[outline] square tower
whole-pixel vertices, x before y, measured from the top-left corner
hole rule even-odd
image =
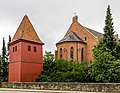
[[[38,75],[42,73],[41,72],[43,68],[43,52],[42,47],[43,43],[39,38],[29,19],[27,15],[25,15],[23,19],[14,36],[12,40],[9,44],[10,49],[9,72],[9,82],[35,82]]]

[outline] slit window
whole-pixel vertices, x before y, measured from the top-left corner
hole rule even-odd
[[[28,51],[31,51],[31,46],[28,46]]]
[[[34,52],[37,52],[37,48],[35,46],[34,48]]]
[[[85,42],[87,40],[86,36],[85,38]]]
[[[15,53],[17,50],[17,46],[15,46]]]
[[[81,61],[84,61],[84,49],[82,47],[81,54]]]
[[[72,46],[70,49],[70,59],[72,59],[73,61],[74,57],[74,48]]]
[[[62,48],[60,48],[60,59],[62,59]]]

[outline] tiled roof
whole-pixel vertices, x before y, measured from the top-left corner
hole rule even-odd
[[[20,39],[26,40],[34,42],[41,43],[43,44],[41,40],[40,40],[38,35],[37,34],[30,21],[27,15],[25,15],[22,21],[15,34],[13,37],[12,41],[11,42],[11,43]]]
[[[65,42],[79,42],[86,43],[74,32],[69,32],[64,38],[60,40],[57,44]]]
[[[104,35],[101,33],[96,31],[89,28],[85,27],[89,32],[99,39]]]

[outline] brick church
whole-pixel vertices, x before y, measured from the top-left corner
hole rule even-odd
[[[94,60],[93,55],[93,53],[92,48],[95,47],[93,46],[97,44],[99,40],[103,35],[103,34],[88,28],[81,25],[78,21],[78,16],[74,16],[72,20],[72,23],[70,27],[63,38],[56,44],[57,50],[55,52],[55,57],[56,59],[71,60],[71,59],[74,60],[81,62],[83,61],[88,62],[91,60]]]
[[[43,68],[43,48],[42,50],[43,43],[38,36],[29,19],[27,15],[25,15],[21,23],[12,39],[12,40],[9,44],[10,49],[9,66],[9,80],[7,81],[12,82],[35,82],[38,75],[42,73],[41,72]]]
[[[11,42],[8,44],[10,48],[9,65],[9,82],[35,82],[38,75],[42,73],[41,72],[43,69],[43,48],[42,48],[44,44],[40,39],[30,21],[27,15],[25,15],[16,32],[13,37]],[[82,62],[82,61],[87,62],[91,61],[89,60],[94,60],[93,55],[92,48],[97,44],[99,40],[99,39],[104,35],[96,31],[90,29],[81,25],[78,21],[78,16],[74,16],[70,27],[63,38],[56,44],[57,49],[55,52],[55,59],[74,60]],[[117,37],[118,39],[118,36]]]

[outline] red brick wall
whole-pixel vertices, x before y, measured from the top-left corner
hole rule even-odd
[[[13,47],[16,47],[17,45],[17,50],[21,50],[21,42],[18,43],[11,46],[10,47],[10,57],[9,62],[10,60],[9,67],[9,76],[8,81],[11,82],[16,82],[16,81],[20,82],[21,78],[20,79],[21,73],[20,74],[21,68],[21,63],[19,62],[21,59],[21,51],[13,52]]]
[[[21,74],[20,72],[21,70],[21,62],[17,62],[15,63],[10,63],[9,66],[9,71],[8,82],[20,82],[21,80],[21,76],[20,78]]]
[[[41,72],[43,68],[43,56],[42,45],[35,44],[26,42],[20,42],[18,43],[17,43],[13,45],[10,46],[10,57],[9,72],[9,82],[33,82],[35,81],[38,74],[41,74]],[[17,46],[17,51],[13,52],[13,47],[14,47]],[[28,51],[28,46],[31,46],[31,51]],[[38,52],[34,52],[34,47],[36,47],[37,51]]]
[[[67,32],[66,35],[70,32],[74,32],[87,43],[86,46],[86,58],[85,59],[88,63],[90,60],[94,60],[93,55],[93,51],[92,50],[95,44],[96,45],[98,42],[98,38],[94,37],[87,29],[77,22],[77,18],[76,20],[77,17],[74,17],[73,20],[73,22]],[[57,45],[58,55],[59,55],[59,47],[63,47],[64,48],[65,46],[69,46],[67,47],[68,49],[70,45],[71,47],[71,43],[67,44],[69,43],[65,43],[63,44],[59,44]],[[86,36],[86,41],[85,39]],[[58,57],[59,60],[59,56]],[[68,58],[69,60],[69,57]]]
[[[40,76],[42,69],[43,71],[43,64],[39,64],[35,63],[34,64],[32,63],[22,62],[21,65],[21,82],[35,82],[37,77],[38,77],[39,74]]]
[[[78,36],[79,35],[84,41],[86,36],[87,41],[86,39],[87,46],[86,44],[87,50],[87,59],[86,59],[88,63],[90,60],[94,60],[93,55],[92,48],[93,50],[94,44],[95,46],[98,42],[98,39],[91,34],[90,32],[77,22],[76,22],[72,23],[72,24],[70,28],[67,33],[69,33],[71,31],[76,32]]]
[[[64,42],[66,43],[57,44],[57,48],[58,52],[57,55],[58,53],[57,58],[60,59],[60,48],[62,48],[62,53],[64,61],[65,60],[70,60],[70,48],[73,47],[74,49],[74,60],[79,61],[81,61],[81,49],[84,48],[84,54],[83,52],[84,56],[84,61],[88,61],[86,59],[87,55],[86,57],[86,44],[75,42]],[[66,49],[66,51],[63,50]],[[78,50],[79,48],[79,52]]]

